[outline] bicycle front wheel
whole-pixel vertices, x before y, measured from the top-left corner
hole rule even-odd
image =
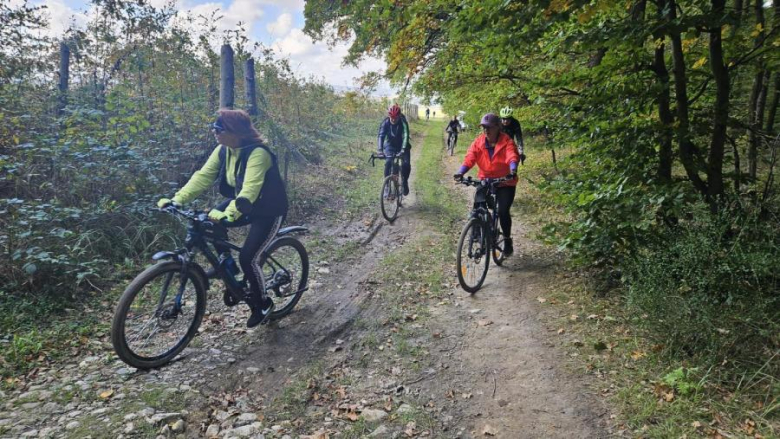
[[[489,261],[489,243],[484,225],[479,219],[471,218],[464,228],[459,239],[457,255],[456,259],[458,279],[461,286],[464,290],[472,294],[479,290],[484,282],[488,271]]]
[[[272,242],[261,265],[267,294],[274,302],[275,307],[270,316],[271,320],[279,319],[290,313],[299,301],[307,285],[309,266],[308,254],[303,244],[293,237],[283,237]]]
[[[380,205],[382,213],[385,219],[392,223],[397,217],[401,203],[401,192],[397,176],[391,175],[385,178],[380,196]]]
[[[501,266],[505,258],[504,250],[505,246],[505,238],[502,230],[501,229],[500,224],[496,224],[494,231],[493,240],[493,244],[491,247],[491,253],[493,261],[496,265]]]
[[[185,348],[196,334],[206,309],[206,283],[194,266],[182,274],[182,264],[178,261],[165,261],[149,267],[137,276],[124,291],[117,306],[112,324],[111,338],[114,349],[121,360],[133,367],[140,369],[148,369],[158,367],[169,362]]]

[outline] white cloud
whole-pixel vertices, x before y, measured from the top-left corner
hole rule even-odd
[[[348,52],[349,43],[339,43],[332,47],[321,41],[315,42],[298,28],[294,28],[283,38],[278,39],[271,45],[281,56],[288,57],[294,72],[299,75],[321,78],[331,85],[353,87],[356,79],[369,71],[384,71],[386,67],[384,61],[374,58],[365,59],[358,67],[342,66],[342,61]],[[383,83],[381,92],[389,92],[388,86]]]
[[[55,38],[62,37],[67,29],[73,26],[77,28],[81,28],[85,27],[88,20],[88,13],[76,11],[68,6],[61,0],[47,0],[34,4],[37,6],[46,6],[44,14],[48,19],[49,24],[48,29],[45,33],[50,36]]]
[[[286,35],[290,31],[292,24],[292,15],[289,13],[284,13],[279,15],[275,21],[271,23],[266,26],[267,30],[272,36],[279,37]]]
[[[244,23],[247,32],[251,34],[252,29],[256,21],[260,20],[264,14],[262,7],[264,0],[235,0],[225,9],[222,4],[215,2],[200,4],[184,12],[190,12],[195,16],[202,15],[207,17],[211,16],[213,12],[218,11],[217,16],[223,17],[218,23],[218,29],[223,30],[234,30],[239,22]]]

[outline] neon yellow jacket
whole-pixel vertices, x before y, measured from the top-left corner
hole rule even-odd
[[[220,168],[219,151],[222,146],[218,145],[212,152],[203,167],[194,173],[190,179],[175,195],[171,200],[180,204],[188,204],[207,189],[212,186],[219,176]],[[250,155],[247,161],[245,176],[241,191],[236,198],[245,198],[253,203],[257,200],[265,180],[266,173],[272,165],[272,158],[263,148],[256,148]],[[226,146],[226,177],[229,185],[235,188],[235,181],[236,167],[241,149],[233,149]],[[228,221],[236,221],[241,215],[235,204],[235,200],[232,200],[224,211],[228,217]]]

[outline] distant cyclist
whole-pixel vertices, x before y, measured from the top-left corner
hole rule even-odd
[[[426,120],[429,120],[430,114],[430,109],[428,108],[427,107],[425,112],[426,116]]]
[[[524,152],[524,146],[522,130],[519,121],[513,117],[513,108],[509,107],[503,107],[500,111],[502,130],[505,133],[514,141],[518,148],[519,157],[522,164],[526,158]]]
[[[478,135],[468,149],[462,165],[454,176],[456,180],[462,179],[464,174],[475,165],[479,168],[478,179],[499,178],[512,175],[513,179],[503,183],[496,189],[497,203],[496,207],[505,241],[504,256],[510,256],[513,252],[513,244],[511,238],[511,228],[512,224],[510,210],[515,195],[517,182],[516,175],[519,157],[516,146],[511,138],[501,131],[499,116],[489,113],[484,115],[481,121],[482,133]]]
[[[401,154],[402,161],[401,172],[404,195],[408,195],[409,191],[408,180],[411,170],[410,157],[410,133],[408,123],[400,108],[397,104],[392,104],[388,110],[388,116],[382,122],[379,128],[377,148],[377,153],[385,155],[386,159],[384,174],[385,177],[389,176],[392,170],[393,158],[396,155]]]
[[[448,134],[447,144],[449,145],[452,139],[452,149],[454,150],[455,146],[457,142],[458,134],[460,130],[460,124],[457,118],[457,116],[453,116],[452,120],[448,124],[446,130]]]

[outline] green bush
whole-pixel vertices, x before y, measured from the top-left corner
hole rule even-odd
[[[780,344],[780,279],[777,271],[780,266],[780,242],[776,223],[765,219],[765,213],[736,204],[713,216],[707,212],[708,206],[697,205],[687,217],[693,220],[681,220],[677,226],[668,230],[626,262],[624,269],[628,305],[637,312],[639,325],[652,337],[665,346],[672,355],[691,356],[712,360],[737,360],[763,365]]]

